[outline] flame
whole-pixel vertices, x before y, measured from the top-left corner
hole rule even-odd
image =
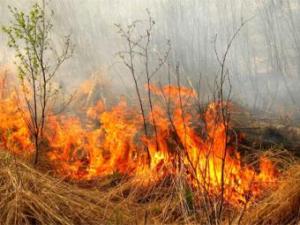
[[[0,149],[8,149],[12,152],[17,154],[26,156],[32,153],[33,147],[30,136],[30,133],[27,127],[26,119],[28,118],[28,115],[20,109],[21,104],[18,98],[18,94],[16,90],[11,90],[8,86],[8,78],[6,72],[1,71],[0,74]]]
[[[47,121],[48,126],[45,135],[49,146],[48,157],[57,172],[72,179],[87,180],[111,174],[117,171],[143,180],[156,181],[168,175],[174,175],[184,171],[189,182],[194,188],[211,195],[218,195],[222,192],[226,201],[236,206],[246,202],[249,198],[258,196],[265,187],[276,180],[277,172],[273,164],[266,158],[261,158],[259,171],[248,165],[242,163],[241,156],[231,143],[231,138],[226,129],[228,125],[220,118],[220,109],[224,104],[217,102],[210,103],[204,113],[199,113],[195,108],[196,93],[193,89],[168,85],[161,87],[151,85],[150,90],[153,95],[154,107],[148,112],[146,120],[149,135],[145,136],[143,120],[138,108],[128,104],[125,98],[121,98],[118,104],[110,109],[100,100],[95,106],[87,109],[86,115],[87,119],[83,120],[73,116],[59,116],[51,115]],[[32,148],[29,132],[23,114],[16,109],[16,99],[13,94],[0,98],[0,143],[8,150],[24,152]],[[98,126],[88,126],[86,120],[93,121],[98,120]]]
[[[78,119],[63,119],[61,123],[50,123],[56,126],[50,129],[56,131],[50,142],[54,150],[49,153],[50,159],[56,162],[56,166],[61,169],[61,173],[76,179],[90,179],[111,174],[116,171],[134,176],[140,179],[156,180],[161,179],[168,174],[176,174],[180,169],[180,163],[188,172],[188,178],[193,186],[215,195],[219,194],[223,186],[224,192],[224,198],[229,202],[236,205],[246,202],[249,197],[249,192],[253,196],[258,196],[263,188],[269,183],[275,181],[276,170],[271,162],[266,158],[261,158],[260,172],[249,166],[242,164],[240,155],[236,149],[227,143],[225,124],[218,116],[221,107],[221,103],[213,103],[209,104],[205,113],[201,115],[194,110],[192,99],[196,97],[195,91],[185,87],[179,87],[167,85],[161,88],[151,85],[150,89],[158,103],[163,99],[168,103],[169,107],[156,104],[146,118],[151,135],[145,136],[143,129],[143,120],[137,108],[129,105],[123,97],[112,110],[103,111],[103,102],[98,102],[95,107],[88,110],[91,117],[95,119],[95,112],[100,112],[99,119],[100,127],[90,130],[85,130]],[[150,153],[150,164],[148,164],[146,150]],[[184,108],[178,103],[184,102]],[[183,160],[179,163],[178,158]]]

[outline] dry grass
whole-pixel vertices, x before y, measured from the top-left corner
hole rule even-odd
[[[115,174],[102,180],[77,183],[67,182],[44,173],[38,171],[25,163],[16,160],[9,154],[0,151],[0,224],[7,225],[23,224],[27,225],[38,224],[59,224],[63,225],[80,224],[178,224],[208,224],[201,208],[192,210],[188,209],[184,190],[179,186],[178,179],[173,177],[167,177],[164,181],[154,184],[144,186],[130,178]],[[299,214],[300,200],[300,165],[298,162],[284,173],[277,189],[246,211],[241,224],[275,224],[297,224],[300,220]],[[228,224],[228,220],[224,218],[224,224]],[[235,213],[239,218],[240,210]],[[238,224],[237,219],[231,224]]]
[[[47,174],[43,173],[21,161],[17,160],[9,154],[0,150],[0,225],[6,225],[59,224],[63,225],[80,224],[148,224],[160,224],[164,222],[175,223],[182,221],[183,214],[180,211],[180,206],[174,185],[169,186],[163,182],[158,185],[150,186],[144,188],[132,179],[125,178],[123,181],[120,175],[115,174],[100,181],[93,181],[77,183],[64,181]]]
[[[112,214],[119,208],[115,204],[112,211],[112,205],[111,205],[104,194],[92,188],[86,189],[78,187],[54,178],[46,174],[42,174],[24,163],[17,162],[7,154],[1,153],[0,172],[0,223],[4,225],[27,224],[92,224],[106,224],[111,221],[115,225],[115,218]],[[123,217],[126,215],[126,210],[122,209]]]
[[[300,223],[300,164],[298,163],[291,167],[282,175],[282,179],[280,179],[278,188],[267,197],[261,201],[251,209],[247,212],[243,220],[243,224],[252,225],[261,225],[270,224],[275,225],[292,224],[296,224]]]

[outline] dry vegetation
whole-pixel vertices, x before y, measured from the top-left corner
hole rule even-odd
[[[152,29],[155,23],[148,10],[148,25],[143,35],[136,34],[137,21],[124,28],[118,24],[119,33],[129,46],[118,54],[132,77],[136,94],[136,105],[123,97],[115,105],[115,98],[107,99],[112,94],[105,79],[96,73],[80,87],[67,103],[70,111],[62,113],[66,105],[62,104],[61,111],[55,108],[60,95],[49,87],[55,86],[55,81],[48,84],[62,63],[69,57],[70,38],[65,41],[66,49],[58,59],[55,69],[49,72],[43,60],[43,52],[48,49],[47,35],[53,26],[47,27],[44,1],[43,7],[35,5],[26,21],[23,12],[13,9],[12,13],[19,24],[4,29],[11,39],[10,43],[15,49],[20,63],[18,68],[22,91],[8,82],[6,70],[0,74],[0,159],[0,225],[14,225],[59,224],[63,225],[136,224],[188,224],[231,225],[300,224],[300,164],[296,154],[299,149],[300,132],[298,126],[280,125],[285,123],[259,120],[257,116],[251,116],[247,110],[231,101],[231,80],[229,71],[226,66],[226,60],[233,42],[242,28],[248,22],[243,22],[233,35],[222,54],[217,51],[217,35],[214,41],[216,56],[220,67],[215,79],[212,93],[213,99],[202,103],[195,89],[182,83],[179,63],[173,72],[170,65],[166,65],[171,46],[168,41],[163,56],[159,56],[154,71],[150,70],[150,56]],[[162,67],[168,68],[168,84],[155,83],[152,79]],[[144,89],[137,73],[137,57],[143,62],[146,85]],[[31,43],[32,49],[25,48],[25,54],[21,54],[16,40],[25,41],[26,47]],[[28,66],[25,56],[34,63]],[[34,165],[28,161],[35,157]],[[22,92],[23,97],[17,97]]]
[[[232,123],[244,136],[240,142],[238,148],[245,161],[251,162],[254,168],[258,168],[258,162],[254,162],[263,154],[267,156],[280,171],[280,176],[276,183],[264,189],[264,193],[258,198],[241,207],[224,204],[222,215],[218,219],[212,207],[207,210],[206,195],[200,188],[191,190],[184,174],[168,175],[155,182],[150,182],[131,175],[126,175],[116,172],[106,176],[94,177],[90,179],[73,180],[68,177],[63,177],[63,173],[57,174],[53,169],[46,154],[42,154],[39,164],[34,167],[30,163],[15,156],[4,148],[0,152],[0,224],[7,225],[23,224],[27,225],[38,224],[96,224],[211,224],[255,225],[264,224],[297,224],[300,220],[299,214],[300,206],[300,165],[291,152],[283,148],[289,146],[296,151],[298,147],[297,141],[299,137],[297,127],[286,128],[281,125],[276,126],[257,120],[248,124],[244,124],[254,119],[247,114],[246,109],[238,108],[232,114]],[[85,91],[80,91],[79,98],[75,98],[73,104],[83,102]],[[280,142],[282,137],[287,140],[285,145],[269,142],[267,137]],[[87,95],[92,96],[96,95],[88,82],[85,90],[89,91]],[[212,195],[207,197],[212,201],[220,199]],[[99,113],[96,108],[89,113],[93,115]],[[15,139],[8,146],[19,147],[12,143]],[[67,134],[67,129],[62,131]],[[270,134],[269,129],[274,130]],[[247,129],[240,129],[247,126]],[[12,115],[7,115],[9,119]],[[95,103],[94,99],[91,104]]]
[[[123,178],[118,173],[96,181],[77,182],[65,181],[33,168],[25,163],[21,162],[5,152],[1,152],[0,171],[0,220],[2,225],[27,224],[101,224],[208,224],[201,210],[182,208],[180,198],[182,194],[176,185],[175,178],[169,177],[155,185],[145,186],[130,178]],[[240,214],[244,211],[240,209],[230,209],[229,213],[233,210],[235,214],[231,224],[297,224],[300,220],[299,210],[300,206],[300,165],[294,162],[283,174],[278,182],[278,186],[260,200],[246,209],[244,217],[240,220]],[[228,218],[224,218],[219,224],[229,224]]]
[[[288,169],[282,176],[279,182],[278,188],[268,196],[256,205],[255,205],[247,212],[245,217],[242,222],[245,224],[299,224],[300,220],[300,168],[299,164],[295,164]]]

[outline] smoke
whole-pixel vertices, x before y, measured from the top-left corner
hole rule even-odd
[[[61,82],[66,86],[73,86],[85,80],[91,73],[101,70],[116,84],[130,88],[132,84],[127,69],[120,63],[116,53],[125,48],[125,43],[117,34],[115,24],[126,25],[137,19],[146,20],[147,16],[145,9],[149,9],[156,23],[153,35],[153,49],[160,50],[168,38],[172,45],[169,61],[173,68],[178,61],[181,66],[181,73],[185,80],[195,84],[201,79],[203,90],[207,91],[219,69],[214,47],[214,40],[217,35],[216,50],[220,56],[224,53],[227,43],[243,21],[251,18],[234,41],[229,53],[227,67],[230,73],[234,100],[253,108],[268,111],[283,108],[299,109],[300,51],[300,4],[298,0],[188,0],[184,1],[178,0],[100,0],[51,0],[48,6],[56,12],[53,19],[54,27],[53,39],[59,49],[60,44],[59,40],[66,34],[71,34],[73,42],[76,47],[74,57],[66,63],[61,71]],[[10,17],[7,5],[15,6],[22,9],[27,10],[33,1],[9,0],[0,0],[0,24],[7,24]],[[7,64],[13,62],[13,54],[6,46],[6,37],[1,32],[0,37],[0,64]],[[162,70],[159,76],[166,76],[166,71]]]

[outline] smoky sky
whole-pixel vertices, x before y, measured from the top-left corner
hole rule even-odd
[[[169,62],[173,67],[176,63],[180,63],[182,76],[187,80],[195,84],[201,77],[204,86],[208,84],[218,72],[219,68],[214,47],[220,55],[224,54],[228,42],[243,21],[250,19],[240,32],[234,41],[229,54],[226,66],[230,74],[233,88],[233,95],[235,99],[253,107],[263,107],[267,110],[278,105],[282,107],[300,107],[300,4],[299,0],[125,0],[50,0],[49,7],[55,13],[52,19],[54,26],[52,37],[57,48],[61,46],[61,38],[69,33],[75,46],[74,56],[60,70],[62,82],[66,85],[79,84],[95,71],[104,71],[105,75],[117,85],[122,79],[122,85],[132,86],[129,73],[119,61],[116,53],[125,47],[124,41],[117,35],[115,24],[127,25],[136,20],[147,20],[146,8],[150,11],[155,23],[152,48],[156,51],[163,51],[166,40],[170,40],[172,47],[169,58]],[[7,5],[11,5],[26,11],[36,1],[26,0],[0,0],[0,25],[7,24],[11,18]],[[13,53],[6,46],[6,37],[1,32],[0,37],[0,64],[10,64],[13,60]],[[160,76],[164,76],[165,70],[161,70]],[[213,43],[217,36],[216,45]],[[209,88],[202,87],[205,91]]]

